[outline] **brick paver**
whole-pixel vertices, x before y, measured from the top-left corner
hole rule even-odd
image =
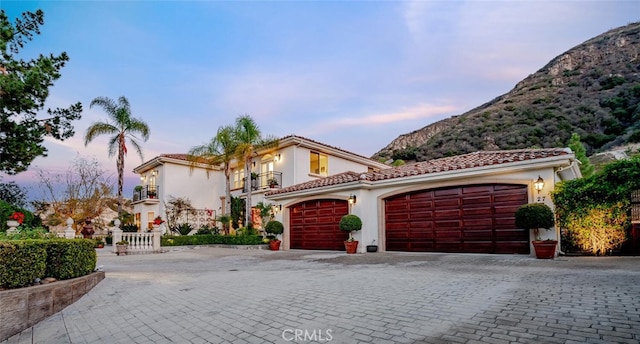
[[[253,251],[202,247],[194,248],[182,247],[163,254],[116,257],[105,250],[100,252],[98,264],[106,270],[106,278],[89,293],[62,311],[2,343],[308,343],[640,343],[640,257],[561,257],[554,260],[537,260],[527,256],[509,255],[375,253],[353,255],[320,251]]]

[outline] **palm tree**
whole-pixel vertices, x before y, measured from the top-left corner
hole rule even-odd
[[[210,169],[221,164],[223,165],[224,174],[226,183],[225,214],[231,210],[231,183],[230,179],[231,171],[231,162],[234,158],[236,149],[235,130],[233,126],[222,126],[218,128],[215,137],[211,139],[209,143],[191,148],[186,158],[190,161],[190,167],[192,171],[198,163],[207,165],[207,176]]]
[[[127,153],[126,138],[137,152],[141,159],[143,159],[141,147],[136,140],[135,134],[140,134],[145,143],[148,140],[150,132],[148,125],[144,121],[132,117],[129,101],[126,97],[120,96],[117,102],[107,97],[98,97],[92,100],[90,107],[91,108],[95,105],[101,106],[110,118],[104,122],[95,122],[90,125],[85,134],[84,141],[85,147],[96,137],[104,134],[111,135],[108,148],[109,157],[113,157],[117,151],[117,157],[116,161],[118,174],[118,216],[121,217],[123,200],[122,195],[124,167],[124,158]]]
[[[237,117],[235,128],[235,137],[237,141],[235,156],[239,162],[244,162],[244,177],[247,190],[245,212],[245,227],[251,225],[251,201],[252,189],[250,184],[251,172],[251,164],[253,156],[258,148],[266,148],[278,145],[278,140],[270,137],[263,139],[260,129],[252,118],[247,115]]]

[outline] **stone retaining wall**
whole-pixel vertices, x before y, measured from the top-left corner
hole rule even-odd
[[[105,278],[105,273],[100,271],[81,277],[30,287],[0,291],[0,342],[34,325],[48,317],[58,312],[79,299]]]

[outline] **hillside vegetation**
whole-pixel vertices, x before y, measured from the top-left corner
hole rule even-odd
[[[640,142],[640,23],[634,23],[607,32],[589,40],[555,58],[535,73],[518,83],[513,90],[461,115],[442,120],[410,133],[402,135],[372,157],[378,159],[399,159],[420,161],[484,150],[533,148],[566,147],[572,133],[579,134],[589,155],[616,146]]]

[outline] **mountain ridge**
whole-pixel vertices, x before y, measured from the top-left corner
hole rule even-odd
[[[640,141],[640,21],[607,31],[580,44],[557,56],[537,71],[517,83],[512,90],[472,109],[462,114],[449,117],[408,133],[402,134],[371,157],[380,160],[397,159],[421,161],[482,150],[561,147],[566,145],[572,133],[576,132],[582,137],[589,154],[597,153],[612,147]]]

